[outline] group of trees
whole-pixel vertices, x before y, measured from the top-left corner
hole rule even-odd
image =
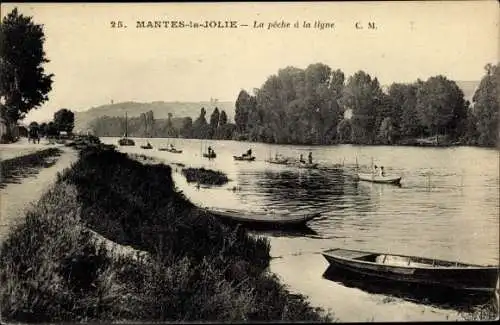
[[[53,74],[46,74],[43,65],[49,61],[46,57],[43,47],[45,40],[42,26],[33,22],[31,17],[21,15],[16,8],[5,17],[3,17],[0,28],[0,115],[6,127],[6,133],[2,135],[2,142],[8,142],[13,141],[13,130],[19,120],[23,119],[30,110],[35,109],[48,100],[47,94],[52,90]]]
[[[207,113],[205,108],[202,106],[199,117],[195,121],[190,117],[175,118],[170,112],[167,119],[155,119],[152,111],[143,113],[138,117],[132,117],[127,120],[127,125],[128,135],[132,137],[173,137],[194,138],[227,139],[231,139],[234,132],[235,125],[228,122],[227,114],[224,110],[220,111],[215,107],[208,122],[206,117]],[[125,118],[121,117],[112,117],[105,116],[94,119],[91,123],[91,127],[95,135],[100,136],[123,136],[125,129]]]
[[[68,134],[72,133],[74,126],[74,114],[70,109],[63,108],[56,112],[52,121],[48,122],[39,123],[35,121],[31,122],[29,126],[29,133],[35,135],[42,137],[51,137],[59,135],[61,131],[67,132]]]
[[[254,96],[242,89],[236,101],[236,138],[275,143],[318,144],[345,143],[368,144],[384,144],[403,143],[410,139],[438,136],[445,141],[490,146],[498,144],[499,74],[499,67],[490,65],[486,67],[487,73],[476,92],[472,104],[465,100],[463,92],[455,82],[441,75],[432,77],[425,81],[419,80],[413,83],[393,83],[385,93],[377,79],[362,71],[357,72],[346,80],[343,71],[333,70],[324,63],[311,64],[304,70],[292,67],[279,70],[277,75],[270,76],[260,88],[254,90]],[[346,116],[345,111],[349,111],[351,116]]]
[[[183,136],[186,137],[201,139],[231,139],[235,128],[234,124],[228,122],[227,113],[223,110],[220,111],[216,106],[210,116],[209,123],[206,118],[206,108],[202,107],[198,118],[192,123],[186,119],[183,128],[184,132]]]

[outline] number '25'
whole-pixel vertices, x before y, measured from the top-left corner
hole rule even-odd
[[[123,22],[121,21],[112,21],[110,22],[111,28],[124,28],[125,26]]]

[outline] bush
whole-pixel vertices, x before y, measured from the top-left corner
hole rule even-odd
[[[229,180],[225,174],[219,171],[208,170],[204,168],[182,168],[182,173],[186,178],[187,182],[195,182],[200,184],[211,185],[222,185],[226,184]]]

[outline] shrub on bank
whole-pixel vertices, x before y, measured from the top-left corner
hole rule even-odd
[[[0,253],[0,261],[4,266],[0,272],[0,280],[8,285],[0,286],[1,313],[4,319],[19,321],[129,320],[158,321],[241,321],[306,320],[311,321],[330,320],[308,304],[302,296],[289,294],[275,277],[266,270],[269,263],[269,245],[268,240],[250,237],[243,229],[223,226],[215,216],[198,209],[174,189],[170,167],[162,165],[143,165],[118,152],[88,149],[81,152],[81,159],[59,177],[55,188],[41,199],[38,205],[28,214],[26,223],[18,227],[4,244]],[[116,258],[107,253],[103,246],[98,246],[84,226],[96,231],[114,241],[148,251],[150,260],[136,260],[130,256]]]
[[[229,180],[223,172],[219,171],[215,171],[203,168],[182,168],[182,173],[186,178],[187,182],[195,182],[200,184],[209,185],[222,185],[226,184]]]

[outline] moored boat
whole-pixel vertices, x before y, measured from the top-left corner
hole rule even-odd
[[[373,174],[365,173],[367,174],[362,173],[358,173],[357,175],[359,180],[371,182],[375,183],[396,184],[400,184],[401,182],[402,177],[400,176],[382,176]]]
[[[232,209],[205,208],[205,210],[223,219],[237,223],[259,225],[263,226],[286,227],[290,227],[304,225],[309,221],[319,216],[319,213],[293,213],[286,211],[281,212],[267,211],[252,211]]]
[[[169,148],[161,147],[163,148],[158,148],[159,151],[166,151],[172,153],[179,153],[179,154],[183,152],[184,151],[174,148]]]
[[[425,285],[442,286],[460,290],[483,291],[494,291],[499,279],[499,266],[486,265],[486,266],[462,263],[421,257],[370,252],[337,248],[323,251],[322,254],[331,266],[357,273],[365,277],[365,276],[400,282],[413,283]]]
[[[288,158],[278,154],[276,154],[274,158],[270,157],[269,159],[265,160],[267,162],[273,164],[287,165],[291,163],[290,158]]]
[[[256,157],[254,156],[233,156],[233,159],[239,161],[254,161]]]
[[[124,136],[120,139],[118,140],[118,144],[121,146],[135,146],[135,142],[132,139],[128,138],[128,124],[127,113],[125,113],[125,131]]]
[[[140,146],[141,149],[153,149],[153,146],[149,143],[145,144],[147,145]]]

